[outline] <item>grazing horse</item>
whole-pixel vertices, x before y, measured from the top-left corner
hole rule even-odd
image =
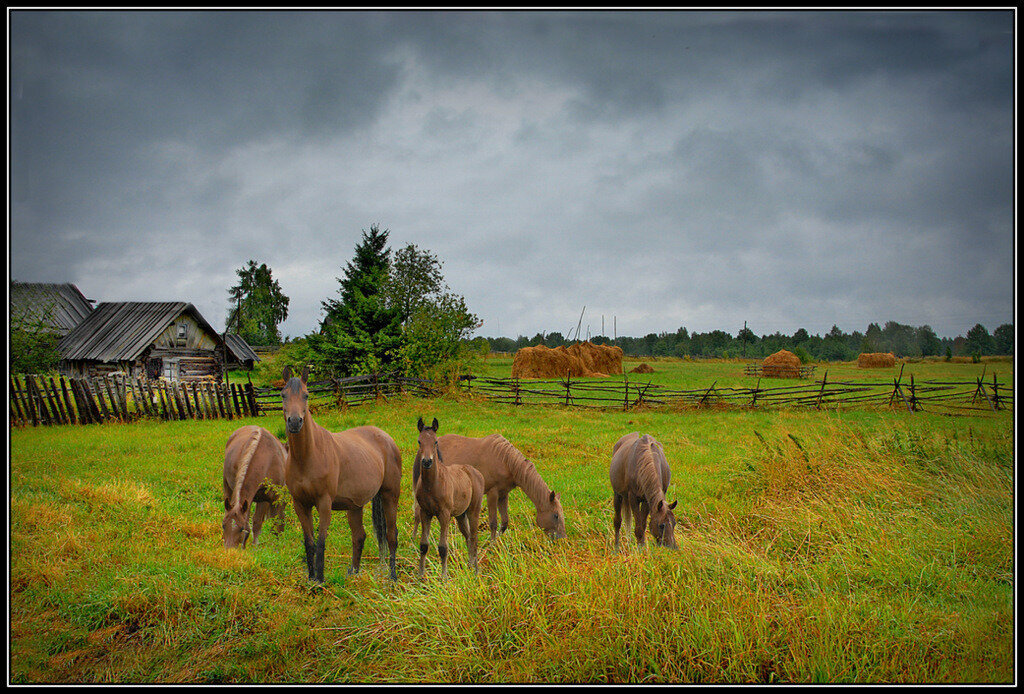
[[[650,515],[649,529],[658,545],[678,549],[674,534],[675,518],[672,512],[678,502],[667,503],[665,496],[670,480],[670,471],[662,445],[649,435],[641,436],[635,432],[621,437],[614,446],[610,469],[610,480],[613,491],[614,511],[615,547],[619,549],[620,528],[623,512],[628,523],[632,514],[635,524],[634,531],[638,544],[643,548],[645,533],[645,522]]]
[[[382,561],[385,539],[390,553],[390,578],[396,580],[397,510],[401,477],[401,454],[390,435],[377,427],[362,426],[335,433],[315,423],[308,409],[307,366],[300,377],[294,377],[289,366],[282,372],[285,383],[282,393],[283,407],[289,450],[285,478],[304,536],[305,553],[309,579],[324,583],[324,552],[332,510],[346,510],[352,537],[351,574],[358,573],[366,534],[362,521],[363,507],[372,500],[372,521]],[[319,519],[318,537],[314,542],[312,510],[315,506]]]
[[[264,520],[272,513],[276,518],[275,528],[279,533],[284,527],[284,499],[279,498],[277,491],[264,485],[267,480],[273,485],[284,485],[286,450],[282,443],[266,429],[252,424],[237,428],[230,436],[226,445],[223,472],[223,492],[225,513],[222,524],[224,547],[244,547],[251,534],[253,545],[257,543]],[[252,520],[251,531],[249,525],[250,516]]]
[[[566,538],[564,515],[558,495],[548,487],[532,463],[499,433],[480,438],[466,437],[454,434],[446,434],[437,438],[438,448],[444,458],[444,464],[459,464],[474,467],[483,475],[492,541],[499,532],[497,513],[501,514],[502,522],[500,533],[508,528],[508,495],[511,490],[519,486],[536,507],[536,524],[552,539]],[[414,461],[413,472],[414,486],[419,474],[419,467]],[[414,507],[414,527],[419,522],[418,508]]]
[[[456,519],[460,531],[466,540],[469,566],[477,571],[477,542],[479,518],[484,494],[484,478],[478,470],[468,465],[454,464],[442,464],[442,455],[438,446],[436,433],[439,427],[438,419],[434,418],[432,426],[426,428],[421,417],[417,423],[419,432],[417,452],[413,470],[419,469],[418,479],[414,484],[414,491],[421,521],[419,576],[424,575],[431,519],[437,517],[441,529],[437,547],[442,566],[441,579],[447,578],[448,536],[452,517]]]

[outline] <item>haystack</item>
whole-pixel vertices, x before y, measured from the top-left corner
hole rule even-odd
[[[616,346],[596,345],[589,342],[580,342],[567,347],[561,346],[552,349],[541,345],[533,347],[524,347],[517,351],[513,359],[512,376],[520,378],[543,378],[572,376],[579,377],[603,376],[622,373],[622,349]]]
[[[781,350],[764,358],[762,365],[762,374],[764,377],[787,378],[799,378],[801,362],[799,358],[793,353],[786,350]]]
[[[646,363],[642,363],[631,370],[630,373],[636,373],[645,374],[654,373],[654,369]]]
[[[895,366],[895,357],[893,353],[863,353],[858,356],[858,367],[863,368],[882,368]]]

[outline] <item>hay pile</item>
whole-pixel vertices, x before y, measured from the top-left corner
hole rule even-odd
[[[542,378],[571,376],[580,377],[605,376],[622,373],[622,349],[616,346],[604,345],[595,345],[589,342],[579,342],[568,347],[560,346],[552,349],[541,345],[533,347],[524,347],[517,351],[513,359],[512,376],[520,378]]]
[[[781,350],[763,359],[762,367],[762,374],[764,377],[787,378],[799,378],[801,362],[799,358],[793,353],[786,350]]]
[[[630,373],[636,373],[645,374],[654,373],[654,369],[646,363],[642,363],[631,370]]]
[[[896,361],[893,353],[863,353],[858,356],[858,367],[863,368],[882,368],[895,366]]]

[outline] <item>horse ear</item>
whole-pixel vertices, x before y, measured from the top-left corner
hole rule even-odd
[[[556,492],[551,490],[549,499],[550,503],[554,503],[556,500]]]
[[[285,366],[283,370],[283,374],[282,376],[283,380],[287,382],[292,376],[292,371],[290,366]]]
[[[303,383],[307,383],[308,381],[309,369],[309,365],[305,365],[302,372],[301,379]]]
[[[656,510],[660,512],[665,505],[663,500],[659,500],[659,502],[656,508]]]
[[[417,427],[419,432],[422,432],[424,428],[424,423],[422,417],[419,417],[417,423]]]
[[[668,506],[669,510],[673,510],[676,506],[678,502],[678,500],[674,501]]]
[[[432,428],[435,432],[439,429],[439,423],[437,418],[435,417],[433,420],[431,429]]]

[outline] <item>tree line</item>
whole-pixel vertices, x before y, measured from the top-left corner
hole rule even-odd
[[[637,357],[762,358],[783,349],[793,352],[804,361],[851,361],[861,353],[890,352],[899,357],[1013,355],[1014,331],[1012,324],[999,325],[991,334],[982,324],[976,324],[963,335],[953,338],[939,337],[929,325],[916,327],[888,320],[883,326],[871,322],[865,331],[844,332],[835,325],[824,335],[812,334],[802,327],[790,336],[778,332],[759,336],[746,326],[735,335],[722,330],[692,333],[682,326],[674,332],[649,333],[641,337],[620,336],[614,339],[604,336],[591,337],[591,342],[598,344],[613,344],[622,348],[624,355]],[[478,337],[471,342],[476,351],[514,352],[523,347],[541,345],[552,348],[573,343],[559,332],[537,333],[531,338],[521,335],[514,339],[507,337]]]

